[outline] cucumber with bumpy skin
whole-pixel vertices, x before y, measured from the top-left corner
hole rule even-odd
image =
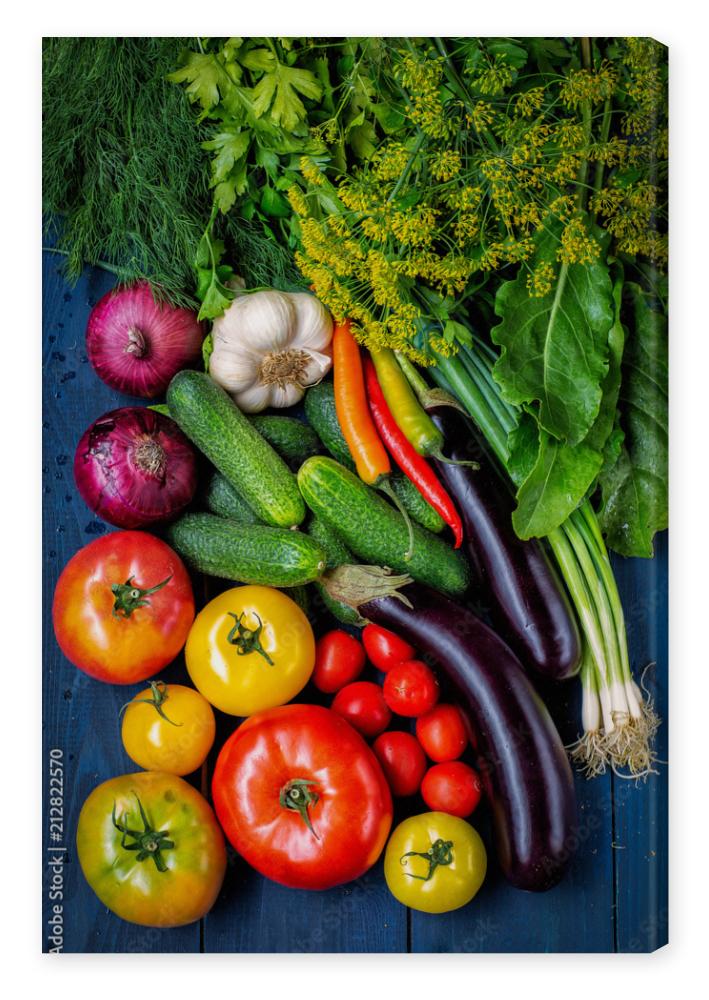
[[[321,443],[315,431],[301,420],[289,416],[266,414],[250,414],[246,417],[252,425],[286,462],[299,466],[305,459],[321,452]],[[149,408],[171,417],[167,404],[153,404]]]
[[[251,584],[258,584],[280,588],[294,587],[316,581],[326,569],[327,556],[323,548],[311,537],[301,532],[261,525],[245,525],[210,514],[189,512],[167,526],[166,535],[169,543],[188,564],[200,572],[221,578]]]
[[[298,473],[298,483],[306,502],[313,513],[335,531],[345,545],[363,561],[392,569],[399,573],[407,573],[416,580],[448,594],[459,595],[465,592],[470,582],[469,568],[464,557],[441,539],[415,524],[413,528],[414,543],[410,559],[405,558],[408,547],[408,531],[400,514],[354,474],[330,458],[316,455],[305,462]]]
[[[210,478],[201,494],[201,500],[208,511],[221,517],[228,518],[239,523],[252,525],[262,523],[246,502],[223,475],[219,472],[214,472]]]
[[[333,569],[345,564],[356,563],[356,559],[335,532],[320,518],[312,516],[306,529],[309,535],[321,545],[327,556],[327,569]],[[356,610],[350,606],[331,597],[326,588],[317,581],[315,585],[325,605],[332,615],[344,624],[353,625],[360,625],[364,624],[363,620]]]
[[[288,528],[299,525],[305,516],[305,507],[294,475],[283,460],[237,407],[226,392],[206,374],[184,369],[175,375],[167,389],[167,404],[173,418],[184,432],[226,478],[265,524],[277,527]]]
[[[338,421],[335,406],[333,385],[331,381],[325,381],[308,389],[305,398],[304,408],[307,419],[332,457],[351,471],[356,469]],[[429,530],[436,533],[442,531],[445,525],[443,519],[424,498],[413,483],[404,474],[394,473],[391,477],[391,484],[395,495],[410,517]]]
[[[322,451],[321,443],[315,431],[301,420],[289,416],[265,414],[254,414],[247,417],[252,426],[265,438],[285,461],[298,466],[309,457]]]

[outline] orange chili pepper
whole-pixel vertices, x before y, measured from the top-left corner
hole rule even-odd
[[[338,422],[355,464],[359,476],[367,485],[378,488],[388,496],[397,507],[406,523],[409,536],[409,546],[404,558],[409,559],[413,551],[414,540],[412,522],[393,492],[390,481],[391,464],[370,412],[365,386],[363,366],[359,347],[351,333],[349,319],[335,325],[332,343],[335,406]]]
[[[350,332],[350,321],[346,320],[335,326],[332,343],[334,379],[334,394],[337,419],[361,479],[370,486],[378,486],[384,478],[391,473],[391,464],[371,416],[366,395],[363,369],[359,346]]]

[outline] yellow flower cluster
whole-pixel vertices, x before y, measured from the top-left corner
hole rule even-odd
[[[601,103],[612,95],[617,81],[617,72],[610,62],[605,59],[598,70],[584,69],[570,71],[568,76],[560,88],[559,97],[562,103],[568,108],[575,109],[585,103]]]
[[[376,178],[382,181],[393,181],[397,179],[406,166],[410,155],[405,146],[398,142],[389,142],[374,153],[371,162],[371,168]]]
[[[552,288],[556,277],[554,269],[549,262],[543,261],[528,275],[526,285],[531,297],[540,298],[548,294]]]
[[[443,149],[435,152],[429,159],[429,166],[432,176],[435,180],[444,182],[452,179],[457,176],[460,172],[462,164],[460,153],[451,149]]]
[[[491,125],[495,119],[495,116],[492,107],[489,103],[482,101],[478,101],[470,115],[470,119],[473,126],[478,132],[484,131],[487,127]]]
[[[443,72],[443,59],[431,57],[422,60],[407,54],[400,63],[397,74],[401,83],[410,94],[411,98],[407,111],[412,122],[427,136],[433,139],[447,139],[458,125],[447,120],[440,92],[440,88]]]
[[[484,95],[493,96],[501,94],[513,81],[513,71],[503,55],[498,55],[482,69],[474,73],[471,80],[472,87]]]
[[[542,85],[530,89],[518,95],[515,99],[515,113],[518,117],[525,118],[530,118],[541,109],[545,98],[545,89]]]
[[[557,253],[557,259],[564,265],[576,264],[585,264],[594,262],[600,255],[600,247],[597,241],[593,238],[580,218],[573,218],[565,225],[561,235],[561,245]]]

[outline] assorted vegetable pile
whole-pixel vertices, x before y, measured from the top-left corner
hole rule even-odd
[[[623,614],[609,554],[652,556],[654,533],[667,525],[666,240],[666,53],[650,39],[228,39],[46,40],[45,196],[48,218],[74,277],[84,263],[110,267],[122,280],[91,312],[86,350],[98,376],[119,392],[165,402],[117,408],[76,433],[75,484],[89,508],[120,530],[92,542],[70,560],[57,583],[53,612],[56,637],[66,658],[98,681],[143,685],[122,709],[121,734],[126,753],[144,771],[103,782],[84,803],[76,836],[82,870],[104,905],[135,923],[170,927],[201,918],[217,898],[225,868],[224,837],[262,875],[294,888],[320,890],[356,879],[383,856],[386,885],[402,904],[436,914],[470,904],[487,874],[486,846],[468,820],[479,805],[490,816],[495,864],[516,888],[543,892],[559,882],[571,861],[578,823],[570,758],[590,777],[607,769],[639,779],[654,772],[653,736],[660,720],[632,675]],[[579,677],[583,685],[583,733],[566,749],[537,685]],[[214,710],[232,718],[233,733],[216,752],[209,804],[183,777],[208,766],[216,731]],[[223,582],[217,596],[197,610],[186,566]],[[156,677],[183,649],[190,687]],[[392,831],[392,796],[409,800],[415,810]],[[158,177],[165,219],[146,209]],[[86,112],[90,85],[107,123]]]

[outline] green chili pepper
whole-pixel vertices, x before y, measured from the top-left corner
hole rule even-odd
[[[444,444],[442,435],[418,401],[392,350],[382,348],[371,351],[371,356],[375,366],[378,380],[388,406],[398,426],[406,438],[420,455],[438,457]]]

